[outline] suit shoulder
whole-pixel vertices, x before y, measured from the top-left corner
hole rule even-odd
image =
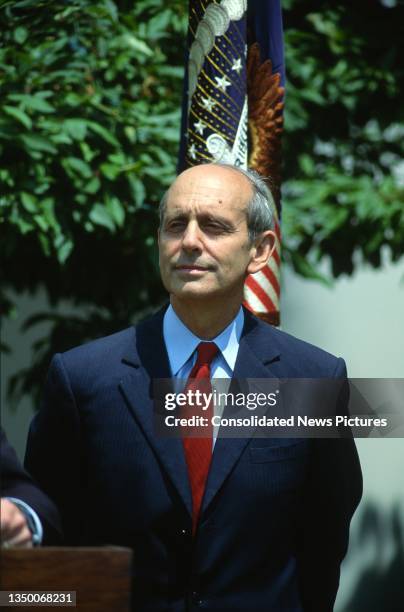
[[[153,333],[162,336],[161,328],[162,310],[139,321],[136,326],[132,326],[105,337],[94,340],[54,356],[51,366],[50,372],[64,376],[66,375],[72,385],[82,388],[86,385],[90,388],[118,380],[127,374],[129,364],[137,366],[141,365],[141,360],[138,352],[139,344],[148,344]]]
[[[309,378],[342,376],[346,373],[344,360],[323,349],[298,338],[288,333],[252,317],[255,321],[255,327],[253,334],[264,358],[266,353],[277,357],[273,367],[282,375],[286,372],[288,377],[305,377]]]
[[[63,359],[67,362],[72,362],[103,357],[104,355],[108,358],[126,350],[129,345],[132,345],[135,339],[135,327],[132,326],[125,329],[104,337],[99,338],[68,350],[62,353]]]
[[[85,386],[92,388],[108,381],[118,379],[122,376],[122,360],[126,354],[130,354],[134,350],[136,330],[133,326],[123,330],[70,349],[60,354],[55,355],[52,362],[50,371],[64,371],[73,387],[81,388]]]
[[[285,332],[272,327],[272,331],[280,348],[283,359],[289,363],[295,371],[296,376],[316,377],[320,376],[329,377],[333,377],[340,370],[341,375],[345,368],[345,362],[340,358],[319,347]]]

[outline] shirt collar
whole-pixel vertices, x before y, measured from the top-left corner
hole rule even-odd
[[[194,352],[199,343],[203,341],[189,330],[181,321],[170,304],[164,315],[163,326],[163,335],[167,350],[172,373],[174,377],[182,367],[188,360]],[[244,323],[244,313],[241,307],[238,314],[228,326],[217,336],[210,341],[216,343],[223,357],[232,371],[234,370],[241,335]]]

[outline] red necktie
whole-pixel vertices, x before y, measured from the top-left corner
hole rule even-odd
[[[206,437],[202,438],[196,437],[183,438],[183,444],[188,471],[192,494],[193,506],[193,513],[192,517],[193,529],[193,533],[195,533],[197,523],[212,455],[212,433],[211,418],[213,414],[213,405],[211,400],[206,410],[203,411],[203,416],[208,418],[209,426],[203,429],[206,430]],[[212,342],[201,342],[197,348],[197,360],[190,373],[184,392],[192,389],[193,391],[198,390],[208,394],[212,392],[212,388],[210,378],[211,373],[210,368],[211,363],[218,351],[218,347]],[[198,413],[202,416],[202,410]]]

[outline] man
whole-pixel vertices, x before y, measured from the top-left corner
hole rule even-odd
[[[1,545],[5,548],[26,548],[35,545],[57,543],[61,538],[60,519],[56,508],[50,499],[35,485],[30,477],[21,465],[14,450],[8,442],[4,432],[0,427],[0,454],[1,488],[0,513],[1,523]]]
[[[134,548],[134,609],[140,612],[207,610],[211,612],[331,612],[338,586],[340,562],[346,553],[350,520],[361,496],[361,474],[353,440],[230,439],[220,438],[195,442],[157,436],[153,426],[153,380],[171,377],[194,381],[200,378],[346,377],[345,362],[269,326],[241,308],[245,276],[260,270],[270,257],[274,244],[268,195],[260,177],[223,165],[209,164],[188,169],[178,177],[162,200],[159,244],[161,277],[171,299],[169,308],[137,326],[54,357],[48,378],[44,404],[31,427],[26,460],[28,468],[58,503],[69,544],[122,544]]]

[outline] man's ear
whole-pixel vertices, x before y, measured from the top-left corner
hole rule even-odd
[[[264,268],[274,251],[276,246],[276,235],[272,230],[268,230],[259,235],[254,242],[251,253],[252,253],[250,262],[247,268],[248,274],[253,274]]]

